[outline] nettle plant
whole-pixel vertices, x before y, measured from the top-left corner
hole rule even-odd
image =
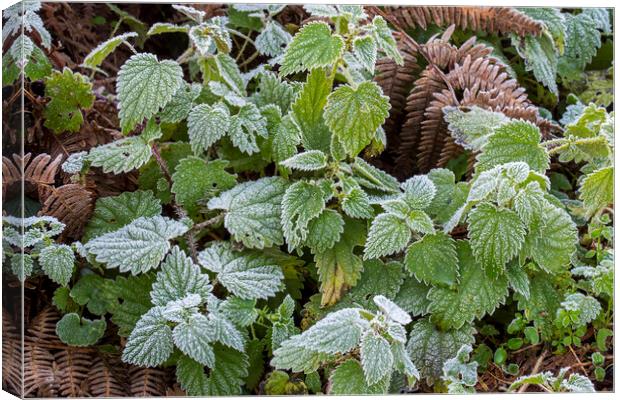
[[[138,172],[138,190],[98,199],[80,241],[67,245],[54,242],[65,226],[53,217],[4,218],[4,252],[20,279],[41,272],[60,285],[52,301],[64,315],[55,329],[61,341],[74,346],[93,346],[109,332],[108,320],[123,340],[122,361],[141,367],[175,367],[177,382],[190,395],[235,395],[259,383],[268,353],[274,369],[265,385],[269,393],[282,394],[298,389],[297,378],[315,393],[378,394],[416,385],[421,380],[454,393],[473,392],[481,362],[470,360],[478,322],[505,304],[517,304],[520,328],[509,332],[554,343],[559,349],[577,344],[591,323],[604,336],[612,317],[613,252],[609,248],[608,206],[613,202],[613,115],[594,105],[572,104],[562,120],[564,136],[545,140],[536,124],[478,107],[444,107],[444,119],[455,142],[476,156],[464,181],[450,169],[440,168],[400,181],[365,160],[382,152],[388,142],[382,127],[390,112],[390,100],[372,79],[379,57],[405,64],[391,29],[381,15],[369,19],[362,6],[304,6],[314,19],[292,33],[277,20],[281,5],[231,5],[228,15],[208,18],[203,11],[183,5],[173,6],[183,17],[181,24],[155,23],[146,36],[186,35],[188,46],[175,61],[137,52],[131,43],[139,34],[130,32],[114,36],[98,46],[83,60],[82,67],[93,72],[90,78],[65,68],[46,77],[46,126],[54,132],[76,132],[83,123],[81,109],[93,107],[92,75],[104,73],[104,60],[122,44],[135,53],[119,68],[116,85],[120,139],[71,154],[61,166],[72,182],[82,183],[93,168],[115,175]],[[556,155],[562,163],[579,162],[583,176],[578,183],[578,199],[566,198],[550,178],[550,159]],[[544,373],[521,383],[537,383],[550,390],[570,389],[560,378]],[[580,251],[578,226],[589,223],[589,240],[598,241],[594,253]],[[317,283],[299,322],[295,319],[305,280]],[[258,56],[269,60],[249,70]],[[36,22],[36,7],[25,11]],[[243,57],[244,50],[253,48],[252,56]],[[233,46],[243,49],[234,58]]]

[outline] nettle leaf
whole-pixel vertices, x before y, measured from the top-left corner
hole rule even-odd
[[[511,288],[517,293],[521,295],[525,298],[529,298],[530,294],[530,285],[529,278],[525,269],[520,265],[515,262],[510,264],[509,264],[506,270],[506,277],[508,281]]]
[[[280,161],[280,165],[293,169],[304,171],[313,171],[322,169],[327,166],[327,158],[326,154],[319,150],[311,150],[305,152],[299,153],[281,162]]]
[[[195,83],[190,85],[186,84],[178,90],[169,102],[163,108],[158,115],[161,122],[172,123],[177,123],[187,118],[194,105],[194,101],[198,98],[201,92],[201,85]]]
[[[239,95],[245,95],[245,84],[238,66],[234,59],[225,53],[219,53],[215,58],[216,63],[221,77],[234,92]]]
[[[218,281],[233,294],[243,299],[265,299],[274,295],[281,289],[281,284],[284,277],[281,269],[277,264],[277,260],[257,252],[233,252],[229,242],[218,242],[201,252],[198,257],[201,265],[209,270],[217,273]]]
[[[281,202],[286,189],[287,182],[280,177],[271,177],[242,183],[212,199],[208,203],[209,209],[220,209],[225,210],[224,225],[231,234],[234,240],[242,242],[247,247],[260,249],[283,244],[283,235],[281,225]]]
[[[138,124],[154,115],[170,101],[175,93],[183,86],[183,72],[179,64],[171,60],[159,61],[155,55],[148,53],[141,53],[132,56],[121,68],[118,74],[117,88],[117,94],[119,101],[119,116],[123,132],[129,132]]]
[[[160,216],[141,217],[120,229],[103,235],[89,241],[85,246],[86,250],[95,256],[98,262],[106,263],[108,268],[118,267],[121,272],[131,271],[133,275],[146,272],[157,267],[170,248],[169,240],[182,235],[189,229],[186,224]]]
[[[550,33],[543,32],[540,36],[533,36],[529,35],[522,38],[512,34],[512,41],[513,45],[517,50],[520,56],[524,59],[526,71],[532,71],[536,79],[549,89],[556,97],[559,95],[556,79],[558,64],[558,53],[553,39]]]
[[[411,209],[423,210],[429,207],[436,194],[436,189],[433,181],[424,175],[418,175],[410,178],[401,184],[401,187],[404,192],[403,199]]]
[[[475,106],[473,106],[465,110],[456,107],[448,106],[443,108],[444,118],[448,125],[449,130],[456,143],[468,150],[480,151],[497,128],[510,120],[505,115],[499,112],[495,112]]]
[[[427,298],[430,288],[432,287],[418,281],[415,277],[411,277],[404,280],[397,295],[395,297],[393,301],[408,313],[415,317],[427,314],[427,309],[430,302]]]
[[[468,236],[471,242],[473,252],[476,259],[481,264],[489,277],[495,279],[504,272],[506,263],[517,255],[525,240],[525,228],[518,215],[514,212],[505,208],[500,208],[488,203],[481,203],[471,211],[468,217],[469,231]]]
[[[218,314],[212,313],[209,316],[210,330],[214,340],[218,341],[227,346],[239,351],[244,351],[245,341],[241,333],[233,324],[224,317]]]
[[[417,210],[412,210],[406,217],[405,221],[407,225],[412,231],[426,234],[430,234],[435,232],[432,219],[423,211]]]
[[[487,314],[491,314],[499,305],[503,304],[508,294],[508,281],[504,275],[495,280],[487,279],[482,268],[476,263],[469,245],[467,241],[457,241],[457,248],[459,263],[459,282],[454,288],[434,287],[429,290],[428,297],[430,304],[428,310],[432,315],[432,319],[445,329],[458,329],[467,323],[471,323],[475,319],[479,319]]]
[[[191,215],[197,214],[200,210],[199,201],[209,200],[222,191],[228,190],[235,186],[236,182],[236,176],[226,172],[225,168],[229,165],[227,160],[213,160],[208,162],[198,157],[188,157],[179,162],[172,177],[173,182],[171,190],[175,195],[176,201]]]
[[[153,305],[158,306],[166,306],[169,302],[182,299],[191,294],[197,294],[201,297],[203,301],[206,301],[212,288],[209,282],[209,276],[202,273],[200,267],[194,264],[190,258],[177,246],[175,246],[162,264],[156,280],[152,285],[151,298]]]
[[[577,229],[569,214],[563,210],[552,206],[548,204],[541,211],[541,215],[540,222],[536,223],[530,228],[530,232],[525,241],[524,251],[544,270],[551,273],[561,273],[564,268],[570,264],[570,260],[578,242]]]
[[[93,167],[101,167],[103,172],[107,173],[111,172],[115,174],[125,173],[141,167],[147,163],[151,157],[151,149],[150,142],[161,137],[162,132],[159,126],[154,120],[150,120],[143,131],[140,136],[133,136],[125,138],[103,145],[92,148],[89,153],[88,159]]]
[[[112,314],[111,321],[119,327],[118,334],[123,337],[128,337],[138,321],[152,306],[150,295],[151,290],[154,279],[154,273],[149,273],[131,277],[117,276],[114,286],[117,290],[118,298],[122,301],[111,312]]]
[[[585,326],[597,318],[602,310],[601,305],[598,300],[593,297],[585,295],[581,293],[573,293],[568,295],[567,295],[561,305],[565,310],[578,312],[578,322],[579,326]]]
[[[345,193],[340,204],[343,212],[350,217],[367,219],[372,217],[374,212],[370,202],[369,196],[360,188],[354,188]]]
[[[290,250],[301,245],[306,239],[309,231],[308,226],[310,220],[319,216],[325,207],[325,202],[323,190],[319,185],[310,182],[302,181],[297,181],[288,187],[282,199],[282,208],[281,221],[284,234]]]
[[[189,396],[205,396],[208,394],[209,380],[204,370],[204,366],[202,364],[187,356],[183,355],[179,357],[176,366],[176,377],[177,381],[183,390],[185,390]]]
[[[459,272],[458,262],[456,248],[456,242],[449,235],[440,232],[438,233],[425,235],[423,238],[410,245],[405,256],[405,265],[414,276],[420,281],[427,283],[452,285],[456,282]]]
[[[233,396],[242,394],[242,386],[248,374],[249,363],[247,354],[219,345],[214,345],[215,359],[215,367],[212,369],[209,377],[208,396]]]
[[[564,13],[566,32],[566,39],[564,57],[568,63],[575,65],[579,70],[583,70],[596,54],[597,50],[601,45],[600,33],[597,29],[597,24],[589,15],[582,13],[575,15]]]
[[[41,250],[38,261],[46,275],[55,282],[65,287],[70,281],[73,271],[75,263],[75,256],[71,247],[63,244],[61,245],[53,244],[46,247]]]
[[[604,167],[586,175],[579,189],[579,197],[583,202],[586,209],[589,215],[593,215],[601,209],[613,203],[613,185],[614,167]]]
[[[293,118],[299,130],[303,147],[308,150],[320,150],[324,152],[328,152],[330,148],[330,142],[331,134],[327,126],[324,121],[323,111],[327,102],[328,95],[331,93],[332,83],[328,78],[324,69],[313,69],[307,77],[306,81],[294,103],[291,107]]]
[[[601,30],[604,33],[611,33],[612,31],[609,12],[607,8],[584,8],[582,11],[583,14],[587,15],[596,23],[597,29]]]
[[[326,123],[346,150],[347,154],[355,156],[369,144],[377,130],[389,115],[390,104],[389,98],[383,95],[380,87],[374,82],[365,81],[354,88],[348,85],[341,85],[329,95],[324,113]]]
[[[85,318],[81,318],[77,313],[65,314],[57,323],[56,328],[56,333],[62,342],[71,346],[84,347],[94,345],[104,334],[107,325],[105,319],[96,320],[92,321]]]
[[[515,298],[518,302],[517,307],[524,312],[524,316],[529,320],[534,322],[534,326],[540,331],[543,340],[549,340],[554,331],[553,321],[557,310],[560,306],[560,302],[561,296],[554,286],[551,278],[546,274],[539,273],[533,276],[530,281],[530,294],[528,298],[518,293],[515,294]]]
[[[377,216],[373,221],[369,231],[364,252],[364,259],[371,259],[394,254],[403,250],[407,245],[411,238],[411,231],[405,221],[392,214],[385,213]]]
[[[299,72],[310,70],[320,67],[325,67],[334,64],[341,56],[344,49],[344,41],[342,37],[338,35],[333,35],[328,24],[324,22],[311,22],[304,25],[294,37],[286,49],[280,71],[280,75],[284,76]]]
[[[360,355],[363,371],[368,385],[372,385],[377,383],[391,374],[394,361],[389,342],[381,336],[373,332],[367,332],[362,338],[360,346]]]
[[[55,71],[45,79],[45,95],[51,99],[47,104],[44,113],[45,122],[44,126],[52,130],[56,133],[69,132],[75,132],[79,130],[83,122],[83,117],[81,109],[88,109],[92,107],[95,97],[92,91],[92,85],[86,77],[78,73],[73,73],[70,69],[65,67],[62,72]]]
[[[259,84],[251,98],[259,108],[263,107],[270,104],[276,104],[280,109],[283,114],[287,112],[292,104],[295,100],[296,91],[293,85],[286,81],[282,81],[275,73],[267,71],[261,72]]]
[[[455,330],[438,330],[429,319],[422,319],[413,324],[407,345],[407,350],[415,366],[419,368],[421,376],[426,378],[428,382],[434,382],[442,376],[444,363],[448,360],[456,356],[461,346],[474,344],[475,340],[474,336],[475,332],[474,328],[468,325],[464,325],[461,329]]]
[[[113,37],[101,43],[86,56],[82,64],[84,66],[96,70],[111,53],[120,45],[127,42],[127,39],[139,36],[134,32],[129,32]]]
[[[356,359],[348,359],[337,367],[332,373],[329,378],[329,394],[336,395],[352,395],[375,394],[384,394],[387,390],[386,382],[381,381],[373,385],[368,385],[361,365]]]
[[[230,123],[230,114],[228,109],[223,103],[217,103],[214,105],[202,104],[198,105],[191,110],[188,116],[188,132],[190,143],[195,154],[199,154],[206,150],[218,140],[225,136],[229,129]]]
[[[279,56],[284,53],[284,48],[292,41],[292,36],[279,24],[273,21],[269,21],[262,30],[260,34],[256,37],[255,42],[256,49],[262,54],[271,57]]]
[[[174,347],[173,343],[172,330],[168,324],[163,314],[164,307],[153,307],[145,314],[140,318],[130,336],[123,351],[122,358],[124,362],[137,365],[143,367],[155,367],[166,361],[172,353]]]
[[[243,152],[248,154],[252,154],[260,151],[256,141],[258,137],[266,138],[268,135],[266,120],[255,105],[250,102],[241,107],[237,115],[232,116],[230,120],[229,135],[233,145]]]
[[[166,33],[175,33],[179,32],[184,33],[189,33],[189,26],[183,25],[177,25],[169,23],[159,23],[159,22],[152,25],[147,33],[148,36],[161,34]]]
[[[353,173],[353,179],[355,179],[358,184],[365,188],[377,190],[389,193],[396,193],[400,192],[399,183],[395,178],[383,171],[371,165],[362,159],[363,158],[356,157],[353,164],[351,166]]]
[[[138,191],[132,192],[125,192],[117,196],[103,197],[98,198],[96,203],[94,212],[87,225],[82,240],[86,242],[92,238],[121,228],[140,217],[153,217],[161,214],[162,208],[160,201],[156,199],[151,191]]]
[[[360,37],[356,37],[353,42],[353,53],[356,58],[364,67],[367,70],[371,73],[374,73],[375,66],[377,59],[377,44],[375,40],[372,36],[364,36]]]
[[[527,15],[534,19],[544,23],[549,32],[552,36],[556,45],[560,51],[560,53],[564,53],[564,46],[566,30],[564,18],[564,15],[559,8],[543,7],[524,7],[517,10]]]
[[[398,49],[396,41],[393,36],[392,31],[385,20],[380,16],[374,16],[372,23],[373,29],[372,33],[378,47],[384,51],[386,55],[395,61],[399,66],[404,64],[403,58]]]
[[[411,317],[399,306],[395,303],[383,295],[378,295],[373,298],[374,302],[380,311],[384,314],[391,320],[401,325],[406,325],[412,321]],[[405,340],[404,335],[401,342],[404,344]],[[396,337],[390,333],[390,334],[396,341]]]
[[[238,326],[245,327],[251,325],[258,318],[258,312],[256,309],[256,299],[243,299],[233,296],[229,296],[225,301],[220,304],[219,310],[225,317]],[[287,294],[287,299],[290,298]]]
[[[344,229],[344,221],[342,217],[337,211],[330,209],[324,209],[318,217],[312,219],[308,225],[308,234],[304,244],[308,246],[313,254],[323,253],[332,248],[339,241]]]
[[[498,165],[519,161],[526,162],[532,170],[543,173],[549,168],[549,157],[544,147],[540,145],[541,135],[540,131],[536,126],[529,122],[521,120],[514,120],[503,125],[496,129],[494,134],[489,138],[488,142],[483,148],[482,152],[477,158],[477,163],[476,167],[482,170],[486,170]]]
[[[195,313],[190,316],[187,320],[180,323],[173,329],[172,334],[174,344],[185,354],[201,364],[212,368],[215,363],[215,356],[211,344],[213,339],[208,318],[201,314]]]

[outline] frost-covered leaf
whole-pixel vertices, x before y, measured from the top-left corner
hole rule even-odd
[[[232,188],[236,183],[236,176],[226,172],[225,168],[228,166],[228,162],[224,160],[214,160],[207,162],[200,158],[196,157],[188,157],[179,162],[172,177],[173,182],[171,190],[175,195],[175,200],[191,215],[195,215],[200,209],[199,202],[208,200],[221,192]]]
[[[103,197],[98,198],[95,205],[95,209],[86,227],[84,235],[82,240],[86,242],[93,238],[121,228],[140,217],[152,217],[161,214],[162,208],[159,200],[154,197],[152,191],[139,191],[132,192],[125,192],[117,196]]]
[[[432,382],[438,379],[442,375],[444,362],[449,359],[455,357],[462,345],[471,345],[475,341],[474,337],[475,329],[468,325],[463,326],[460,330],[438,330],[429,319],[423,319],[418,321],[413,325],[407,345],[407,350],[414,364],[420,371],[421,376]]]
[[[506,270],[506,277],[510,286],[514,291],[522,296],[527,299],[530,295],[530,285],[529,278],[525,270],[522,266],[517,263],[509,264]]]
[[[281,369],[289,369],[295,372],[299,372],[302,371],[308,374],[317,370],[322,363],[330,359],[330,355],[314,351],[303,346],[303,344],[298,344],[290,339],[288,339],[281,344],[274,352],[274,356],[271,360],[270,364],[276,368]]]
[[[363,65],[365,69],[369,71],[370,73],[374,73],[375,65],[377,58],[377,45],[375,39],[371,36],[362,36],[360,37],[356,37],[353,42],[353,53],[358,61]]]
[[[277,177],[271,177],[248,182],[242,183],[214,198],[209,201],[208,205],[209,209],[221,209],[226,211],[224,222],[226,228],[232,235],[234,239],[243,243],[247,247],[260,249],[283,244],[283,235],[280,222],[281,216],[281,203],[287,184],[285,180]]]
[[[186,84],[178,90],[169,102],[163,108],[158,115],[161,122],[173,123],[177,123],[187,118],[194,105],[194,102],[200,94],[201,90],[201,85],[197,84],[191,84],[193,85]]]
[[[360,348],[360,353],[362,366],[367,384],[372,385],[376,384],[390,374],[391,374],[394,361],[390,346],[387,340],[374,332],[367,332],[362,338]]]
[[[209,330],[214,340],[218,341],[223,344],[238,351],[244,352],[245,340],[240,331],[226,318],[218,313],[218,314],[211,313],[209,316]]]
[[[20,281],[23,282],[25,281],[26,277],[32,275],[34,267],[34,261],[30,255],[26,253],[15,253],[10,260],[11,266],[11,270],[15,276],[17,276]]]
[[[62,342],[71,346],[84,347],[94,345],[103,335],[107,325],[105,319],[96,320],[92,321],[86,318],[81,318],[77,313],[70,313],[65,315],[56,323],[56,333]]]
[[[436,188],[433,182],[425,175],[418,175],[410,178],[401,184],[401,187],[404,192],[403,200],[408,204],[411,209],[418,210],[422,210],[428,207],[434,198],[436,193]]]
[[[540,130],[532,123],[521,120],[516,120],[505,124],[496,129],[494,134],[490,137],[486,145],[483,147],[482,152],[477,158],[477,163],[476,167],[481,170],[486,170],[498,165],[519,161],[526,162],[532,170],[543,173],[549,168],[549,157],[545,148],[540,145],[541,135]]]
[[[234,253],[229,242],[218,242],[201,252],[198,257],[201,265],[210,270],[217,273],[218,281],[233,294],[243,299],[265,299],[272,296],[280,290],[282,281],[284,277],[282,272],[276,261],[267,255],[253,252]]]
[[[203,301],[206,301],[210,292],[212,287],[209,283],[209,275],[201,273],[201,269],[196,265],[192,261],[178,246],[175,246],[165,259],[161,266],[161,270],[158,272],[156,280],[152,285],[151,296],[152,303],[156,306],[164,306],[172,301],[182,299],[191,294],[199,294]]]
[[[568,13],[564,13],[566,32],[565,50],[563,58],[569,63],[573,65],[580,70],[583,70],[596,54],[598,49],[601,45],[600,33],[597,29],[597,24],[589,15],[582,13],[575,15]]]
[[[592,381],[587,377],[576,373],[572,373],[569,378],[563,380],[560,385],[562,388],[569,392],[580,393],[595,393],[596,391],[595,387]]]
[[[111,312],[112,314],[111,321],[119,328],[118,332],[119,336],[128,337],[138,321],[152,306],[150,294],[154,277],[154,273],[149,273],[131,277],[117,276],[114,286],[117,290],[118,298],[121,300],[120,305],[115,306]]]
[[[45,79],[45,95],[51,99],[46,105],[44,113],[45,121],[44,125],[57,133],[78,131],[83,122],[83,117],[81,109],[88,109],[92,107],[95,97],[92,91],[92,85],[86,77],[78,73],[73,73],[69,68],[65,67],[62,72],[55,71]]]
[[[609,12],[607,8],[583,8],[582,13],[588,16],[595,22],[597,29],[601,30],[604,33],[612,33],[612,26],[610,20],[610,16]]]
[[[487,279],[482,268],[476,263],[469,245],[466,241],[457,241],[457,248],[459,263],[459,282],[454,288],[446,288],[438,286],[431,289],[428,295],[430,302],[428,310],[432,315],[433,320],[439,323],[443,328],[458,329],[464,325],[493,312],[499,305],[503,304],[508,294],[508,283],[506,278],[502,276],[495,280]]]
[[[355,218],[361,218],[365,219],[373,217],[373,211],[368,195],[361,188],[353,188],[344,195],[341,202],[341,207],[343,212],[350,217]]]
[[[337,61],[342,54],[344,47],[344,41],[342,37],[338,35],[333,35],[328,24],[324,22],[311,22],[304,25],[294,37],[285,50],[284,58],[280,70],[280,75],[284,76],[299,72],[310,70],[320,67],[325,67],[331,65]]]
[[[602,308],[598,300],[593,297],[585,295],[581,293],[574,293],[567,295],[561,305],[563,309],[570,311],[578,312],[578,322],[579,326],[585,326],[597,318],[602,310]]]
[[[233,296],[229,296],[225,301],[220,304],[219,312],[236,325],[243,327],[249,326],[255,321],[258,316],[258,312],[255,307],[256,305],[256,300],[250,299],[243,299]],[[287,296],[287,300],[291,298]]]
[[[322,151],[318,150],[312,150],[300,153],[299,153],[281,162],[280,164],[286,167],[303,171],[312,171],[321,169],[327,167],[327,157]]]
[[[544,193],[537,182],[529,182],[526,187],[519,190],[514,197],[513,204],[515,210],[524,223],[529,224],[541,217],[543,210],[547,204],[547,201]]]
[[[409,271],[420,281],[427,283],[452,285],[456,282],[458,275],[458,262],[456,248],[456,242],[448,235],[444,233],[426,234],[422,239],[411,244],[407,250],[405,260],[405,264]]]
[[[241,394],[244,381],[248,374],[249,363],[247,354],[219,345],[214,346],[215,358],[215,367],[212,369],[209,377],[208,396],[233,396]]]
[[[597,170],[587,175],[584,179],[579,189],[579,196],[587,210],[588,215],[592,215],[613,202],[614,184],[613,186],[614,167],[606,167]]]
[[[518,309],[523,311],[526,318],[534,322],[534,326],[540,331],[543,340],[549,340],[554,330],[553,320],[560,305],[561,296],[555,288],[548,275],[544,274],[537,274],[530,279],[530,296],[526,298],[520,294],[516,293],[515,297],[518,301]]]
[[[394,254],[403,250],[407,245],[411,238],[411,231],[405,221],[392,214],[384,213],[376,217],[373,221],[369,231],[364,252],[364,259],[371,259]]]
[[[95,256],[98,262],[106,263],[108,268],[119,267],[121,272],[131,271],[135,275],[157,267],[170,248],[169,240],[182,235],[188,230],[187,226],[180,222],[159,216],[152,217],[141,217],[120,229],[103,235],[89,241],[85,246],[86,250]]]
[[[473,106],[466,111],[456,107],[448,106],[443,108],[444,118],[448,125],[449,130],[456,143],[468,150],[479,151],[487,142],[489,138],[499,126],[509,121],[505,115],[499,112],[495,112],[484,109],[477,106]]]
[[[206,150],[219,139],[226,135],[229,130],[230,124],[230,114],[228,109],[223,103],[217,103],[214,105],[202,104],[198,105],[191,110],[188,116],[188,131],[190,143],[195,154],[199,154]]]
[[[186,391],[189,396],[207,396],[209,384],[208,377],[204,370],[204,366],[198,362],[187,356],[182,355],[177,362],[176,369],[176,378],[182,389]]]
[[[113,37],[101,43],[84,58],[83,66],[96,70],[102,63],[117,47],[125,42],[130,38],[136,37],[139,35],[134,32],[128,32],[123,34]]]
[[[171,60],[159,61],[155,55],[148,53],[141,53],[132,56],[120,69],[117,82],[117,94],[119,101],[119,115],[123,132],[128,132],[145,119],[151,117],[169,102],[173,96],[183,85],[183,73],[181,67],[175,62]]]
[[[519,11],[538,21],[543,22],[549,32],[552,36],[557,47],[561,54],[564,52],[564,47],[566,31],[565,20],[564,15],[559,8],[543,7],[525,7],[521,8],[518,8]]]
[[[311,249],[313,254],[322,253],[334,247],[335,244],[339,241],[344,228],[344,221],[342,217],[337,211],[330,209],[324,209],[318,217],[312,219],[308,224],[308,234],[304,244]]]
[[[405,221],[407,225],[412,231],[421,233],[426,234],[430,234],[435,232],[432,219],[423,211],[417,210],[412,210],[407,214]]]
[[[551,34],[544,32],[538,36],[527,35],[524,39],[513,34],[512,42],[521,57],[524,59],[526,71],[532,71],[536,79],[557,96],[559,95],[556,79],[558,64],[558,52]]]
[[[75,256],[71,247],[63,244],[62,245],[54,244],[46,247],[41,250],[38,261],[46,275],[55,282],[65,287],[69,282],[73,272],[75,261]]]
[[[229,130],[228,134],[234,146],[243,152],[248,154],[252,154],[260,151],[257,142],[257,137],[267,138],[268,134],[266,120],[255,105],[251,103],[247,103],[241,107],[238,113],[230,118]]]
[[[430,302],[427,298],[427,296],[431,287],[419,281],[414,277],[405,279],[398,293],[394,298],[394,302],[407,312],[413,316],[419,316],[427,314],[427,309]]]
[[[83,169],[85,160],[88,153],[85,151],[80,151],[82,152],[73,153],[68,156],[61,166],[62,171],[69,174],[75,174],[79,173]]]
[[[411,322],[411,317],[402,309],[395,303],[389,299],[382,295],[378,295],[373,298],[374,302],[377,306],[387,317],[401,325],[405,325]]]
[[[506,263],[517,255],[525,240],[525,228],[518,215],[509,209],[499,208],[489,203],[481,203],[475,209],[471,211],[468,217],[469,231],[468,235],[470,239],[474,255],[476,259],[486,271],[488,276],[495,279],[503,273]]]
[[[355,156],[369,144],[377,130],[383,123],[388,116],[390,107],[389,98],[383,95],[381,89],[375,82],[362,82],[356,89],[348,85],[341,85],[328,96],[327,104],[324,112],[325,122],[343,146],[348,155]]]
[[[388,26],[387,22],[380,16],[374,16],[372,23],[373,28],[372,33],[378,47],[385,52],[386,55],[392,59],[399,65],[403,65],[404,61],[402,56],[399,51],[395,40],[392,33],[392,29]]]
[[[284,114],[288,111],[291,105],[295,100],[296,91],[293,85],[286,81],[281,80],[277,75],[271,72],[265,71],[261,73],[259,82],[255,92],[251,98],[257,105],[260,108],[270,104],[275,104],[279,107],[281,112]]]
[[[364,371],[360,363],[354,359],[348,359],[334,370],[329,378],[329,394],[336,395],[346,395],[383,394],[387,392],[387,387],[386,382],[379,382],[373,385],[368,385],[365,378]]]
[[[215,363],[215,357],[211,343],[214,339],[209,324],[209,320],[202,314],[194,313],[187,320],[180,323],[173,329],[172,334],[174,344],[185,354],[201,364],[212,368]]]
[[[256,49],[262,54],[271,57],[279,56],[284,53],[284,48],[292,41],[292,36],[279,24],[273,21],[269,21],[255,40]]]
[[[172,331],[163,315],[163,307],[154,307],[140,318],[128,339],[122,355],[122,360],[127,363],[133,364],[144,367],[155,367],[166,361],[173,351],[173,342]]]
[[[327,98],[331,91],[332,85],[324,70],[320,69],[315,69],[308,74],[307,79],[294,103],[291,106],[293,118],[299,129],[302,143],[305,149],[310,150],[321,150],[325,152],[329,151],[331,134],[324,121],[323,112],[327,102]]]
[[[232,90],[237,94],[242,96],[245,95],[245,83],[241,75],[241,73],[237,64],[233,58],[227,54],[223,53],[219,53],[215,58],[216,63],[221,77]]]
[[[304,181],[298,181],[288,187],[282,199],[282,208],[281,221],[284,234],[290,250],[302,244],[306,239],[309,231],[308,226],[310,220],[319,216],[325,207],[325,201],[322,188],[316,184]]]
[[[161,34],[166,33],[175,33],[179,32],[184,33],[189,33],[189,26],[185,25],[177,25],[169,23],[159,23],[159,22],[152,25],[147,33],[148,36]]]
[[[392,193],[400,192],[398,182],[394,177],[364,161],[362,158],[356,157],[353,164],[351,166],[353,173],[353,178],[362,186],[369,189],[373,189],[385,192]]]

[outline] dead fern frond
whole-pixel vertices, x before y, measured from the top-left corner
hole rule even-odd
[[[94,202],[91,192],[86,189],[81,185],[77,184],[69,184],[51,189],[51,193],[44,203],[39,215],[46,215],[55,217],[66,225],[65,229],[60,238],[70,237],[76,239],[80,237],[83,229],[91,215],[94,207]]]
[[[57,353],[56,357],[59,392],[60,396],[67,397],[83,397],[87,395],[88,391],[88,382],[87,378],[92,364],[92,355],[84,352],[81,352],[68,348]]]
[[[43,345],[48,344],[53,346],[62,344],[56,334],[56,324],[60,317],[59,313],[54,306],[48,306],[42,310],[33,318],[28,327],[25,340],[30,343],[36,345]]]
[[[14,323],[7,310],[2,307],[2,381],[3,387],[17,395],[21,395],[22,387],[22,344],[20,336]]]
[[[503,34],[514,33],[520,36],[531,35],[539,35],[543,29],[543,25],[539,22],[511,7],[452,7],[430,6],[414,7],[386,6],[384,11],[394,17],[402,29],[417,28],[427,29],[431,24],[440,27],[447,27],[453,24],[464,30],[480,31],[492,34]]]
[[[130,390],[131,397],[149,397],[164,396],[166,392],[166,387],[165,383],[166,379],[166,373],[161,370],[149,368],[132,367],[129,372]]]
[[[88,386],[90,395],[94,397],[122,397],[127,396],[127,394],[120,378],[123,372],[109,364],[105,359],[98,357],[94,363],[88,375]]]
[[[3,175],[2,179],[3,189],[3,197],[8,187],[23,180],[27,183],[33,185],[39,193],[39,196],[44,196],[55,182],[55,178],[62,161],[62,157],[58,156],[54,158],[47,154],[43,153],[38,155],[33,158],[31,153],[27,153],[23,157],[18,154],[12,154],[12,160],[7,157],[3,156],[2,161],[2,169]]]
[[[48,350],[31,342],[26,342],[24,349],[24,397],[29,397],[56,396],[57,390],[58,389],[54,355]]]

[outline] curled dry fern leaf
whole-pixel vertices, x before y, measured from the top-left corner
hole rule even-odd
[[[51,193],[44,203],[41,211],[41,215],[46,215],[55,217],[66,225],[66,227],[62,234],[63,237],[79,238],[94,209],[94,200],[91,192],[78,184],[68,184],[59,187],[50,189]]]
[[[121,377],[126,373],[117,365],[113,365],[107,360],[101,357],[98,357],[93,364],[88,375],[88,386],[89,394],[94,397],[123,397],[127,395]]]
[[[149,368],[132,367],[129,372],[130,390],[130,395],[134,397],[149,397],[164,396],[166,388],[165,385],[167,375],[165,371],[159,369]]]
[[[38,155],[33,158],[31,153],[27,153],[23,157],[17,154],[12,154],[12,160],[4,156],[2,158],[2,171],[3,175],[2,182],[4,196],[8,187],[23,180],[25,183],[33,185],[38,192],[40,197],[46,196],[50,186],[54,184],[55,178],[63,158],[58,156],[53,159],[50,155],[43,153]]]

